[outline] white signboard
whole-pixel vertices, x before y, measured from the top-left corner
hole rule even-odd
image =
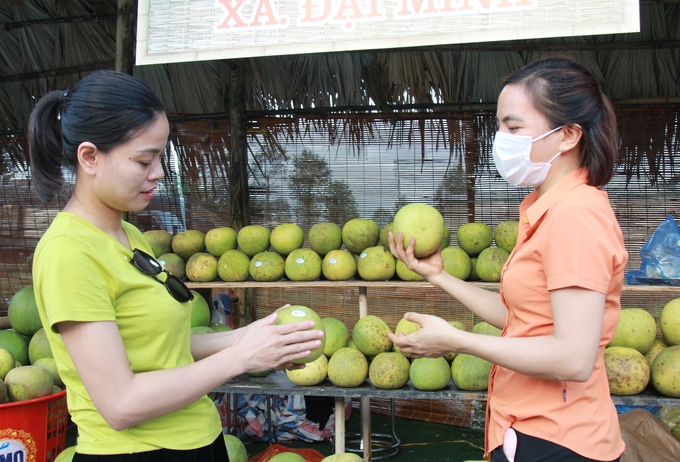
[[[408,47],[522,39],[636,32],[640,30],[638,0],[139,0],[137,39],[137,64],[149,64],[278,55]]]

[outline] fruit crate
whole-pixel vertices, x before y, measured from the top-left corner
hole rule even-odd
[[[0,460],[5,460],[33,462],[50,462],[55,460],[59,453],[65,449],[69,417],[66,400],[66,390],[43,397],[24,401],[7,403],[0,405]]]

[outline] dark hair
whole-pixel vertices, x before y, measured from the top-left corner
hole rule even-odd
[[[526,89],[535,108],[547,118],[552,128],[564,125],[579,125],[583,131],[579,160],[579,167],[588,167],[588,185],[602,187],[612,179],[619,146],[619,137],[615,114],[609,99],[601,90],[592,74],[582,65],[568,57],[555,56],[540,59],[528,64],[504,79],[503,86],[510,84],[519,85]]]
[[[102,152],[107,153],[117,146],[126,143],[140,131],[152,124],[166,109],[156,94],[144,83],[124,73],[104,70],[94,72],[81,80],[70,90],[50,92],[43,96],[34,107],[28,121],[28,140],[32,182],[41,200],[45,202],[50,201],[63,185],[62,165],[77,169],[77,149],[82,142],[91,142]]]

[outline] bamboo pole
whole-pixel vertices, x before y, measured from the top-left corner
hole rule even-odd
[[[134,0],[118,0],[118,13],[116,35],[116,51],[115,70],[123,72],[129,75],[133,75],[135,38],[136,4]]]
[[[231,220],[231,227],[237,231],[250,224],[250,216],[247,161],[247,121],[245,109],[245,91],[244,70],[241,60],[231,61],[231,75],[229,92],[230,112],[230,148],[229,152],[230,164],[229,169]]]

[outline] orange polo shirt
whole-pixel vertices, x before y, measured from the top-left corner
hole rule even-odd
[[[603,356],[605,348],[614,335],[620,312],[620,300],[625,266],[628,258],[621,231],[605,191],[587,184],[587,169],[580,169],[562,178],[540,198],[532,191],[520,205],[520,225],[517,243],[503,270],[500,291],[502,300],[508,311],[506,324],[502,335],[508,337],[529,337],[553,334],[554,323],[549,291],[572,287],[577,287],[606,294],[603,328],[596,362],[591,377],[584,383],[534,378],[496,365],[492,369],[489,387],[486,432],[486,453],[502,445],[504,432],[511,426],[520,432],[559,444],[583,456],[600,461],[611,461],[620,456],[624,449],[616,410],[610,396]]]

